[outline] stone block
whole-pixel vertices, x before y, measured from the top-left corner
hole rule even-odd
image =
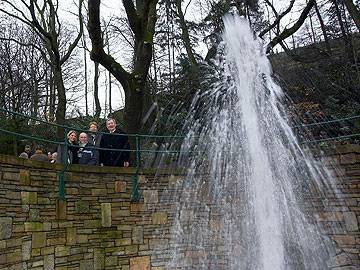
[[[21,180],[20,179],[20,173],[16,172],[4,172],[3,175],[3,179],[17,181]]]
[[[135,244],[143,244],[144,238],[143,240],[144,235],[143,231],[143,227],[137,226],[135,227],[133,227],[132,232],[132,243]]]
[[[6,260],[8,264],[17,263],[15,262],[20,262],[22,259],[22,254],[21,250],[16,250],[11,252],[7,254],[6,255]]]
[[[21,191],[21,198],[22,204],[26,204],[24,205],[31,204],[37,204],[37,192],[33,192]]]
[[[20,184],[23,185],[30,185],[31,183],[30,178],[30,174],[29,170],[27,170],[21,169],[20,172],[19,176]]]
[[[38,197],[38,204],[41,205],[47,205],[51,203],[50,199],[48,198]]]
[[[129,217],[130,215],[130,211],[128,210],[119,210],[115,209],[113,212],[113,218],[114,220],[123,218],[124,217]]]
[[[168,247],[168,240],[166,239],[150,239],[149,241],[149,245],[151,250],[166,250]]]
[[[158,203],[158,191],[156,190],[145,190],[143,191],[144,203],[147,204],[151,204]]]
[[[107,193],[107,189],[92,189],[92,196],[105,196],[109,195]]]
[[[130,270],[151,270],[150,259],[150,257],[148,256],[143,256],[139,257],[136,257],[130,258]]]
[[[84,223],[84,228],[100,228],[102,223],[101,220],[97,219],[93,219],[95,220],[85,220]]]
[[[24,223],[25,227],[25,232],[36,232],[43,231],[43,223],[39,222],[26,222]]]
[[[10,217],[0,217],[0,240],[9,239],[11,237],[12,233],[12,218]]]
[[[31,258],[31,252],[32,242],[30,241],[24,241],[22,244],[22,260],[25,261],[30,260]]]
[[[67,213],[67,205],[66,201],[65,201],[58,199],[56,203],[56,209],[57,219],[63,220],[61,219],[66,219]]]
[[[131,203],[130,207],[130,211],[133,212],[142,212],[147,210],[147,208],[145,204],[137,203]]]
[[[144,175],[139,175],[138,178],[138,182],[139,184],[143,184],[146,183],[146,176]]]
[[[103,249],[95,248],[93,252],[93,260],[94,270],[101,270],[105,268],[105,254]]]
[[[111,227],[112,222],[111,211],[111,203],[101,203],[101,221],[102,227]]]
[[[41,248],[46,246],[46,233],[44,232],[35,232],[33,233],[32,234],[32,248]]]
[[[156,212],[154,213],[153,213],[151,218],[152,220],[152,224],[157,225],[159,225],[166,224],[168,219],[167,213],[163,212]]]
[[[329,221],[327,222],[342,221],[343,219],[343,213],[341,212],[321,212],[319,213],[315,213],[314,216],[315,217],[317,221]]]
[[[130,238],[124,238],[120,239],[115,239],[116,246],[126,246],[131,245],[132,241],[132,239]]]
[[[31,255],[32,257],[36,257],[41,255],[41,249],[39,248],[35,248],[37,249],[32,249],[31,251]]]
[[[56,246],[55,251],[55,256],[58,257],[62,257],[70,255],[70,247],[60,246]]]
[[[55,253],[55,247],[53,246],[49,246],[51,247],[47,247],[41,248],[41,255],[50,255]]]
[[[119,193],[123,193],[126,192],[126,182],[122,181],[116,181],[115,184],[115,192]]]
[[[75,203],[75,212],[78,213],[89,213],[89,202],[87,201],[80,200]]]
[[[333,238],[335,242],[341,246],[351,245],[355,245],[356,241],[355,242],[355,237],[350,235],[334,235]]]
[[[0,265],[6,264],[7,261],[6,254],[0,254]]]
[[[126,246],[125,249],[125,253],[126,255],[135,254],[138,252],[138,245],[129,245],[131,246]]]
[[[80,262],[80,266],[79,270],[92,270],[94,269],[94,265],[92,261],[93,260],[81,260]]]
[[[179,176],[171,175],[169,178],[169,185],[173,185],[171,186],[181,184],[183,182],[184,178],[183,176]]]
[[[77,235],[76,228],[66,228],[66,245],[75,245],[77,242]]]
[[[44,269],[49,270],[54,270],[55,262],[55,260],[54,255],[46,255],[44,258]]]
[[[359,227],[356,214],[353,212],[344,212],[343,214],[346,228],[348,232],[354,232],[359,230]]]
[[[39,221],[40,219],[40,210],[38,209],[30,209],[29,212],[29,220],[32,221]]]
[[[106,256],[105,259],[105,266],[107,267],[116,266],[118,262],[117,257],[115,256]]]

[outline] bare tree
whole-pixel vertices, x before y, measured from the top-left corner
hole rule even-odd
[[[14,2],[10,0],[3,0],[4,7],[0,7],[0,11],[18,20],[27,25],[39,36],[43,43],[48,57],[48,61],[51,66],[54,82],[56,86],[58,103],[57,102],[56,117],[56,122],[59,124],[64,124],[65,120],[66,104],[66,91],[63,78],[62,67],[69,58],[76,47],[82,35],[83,29],[83,20],[81,12],[83,0],[79,0],[78,5],[79,32],[75,39],[67,44],[68,45],[66,49],[62,48],[59,39],[63,28],[61,22],[58,12],[59,5],[58,1],[48,0],[44,0],[40,7],[40,3],[35,0],[31,0],[28,2],[21,0],[21,5],[14,4]],[[59,129],[58,132],[59,137],[63,138],[63,129]]]
[[[104,51],[104,43],[102,35],[100,20],[100,0],[88,0],[89,20],[88,25],[89,33],[92,44],[91,58],[106,68],[121,84],[125,93],[125,108],[124,113],[125,127],[127,132],[134,133],[138,132],[141,127],[141,121],[143,113],[144,99],[146,88],[147,77],[151,63],[152,54],[153,38],[155,32],[156,12],[156,6],[157,0],[138,0],[135,6],[132,0],[123,0],[123,4],[126,12],[128,21],[135,38],[134,55],[134,61],[131,71],[126,71],[123,66],[116,61],[113,57]]]

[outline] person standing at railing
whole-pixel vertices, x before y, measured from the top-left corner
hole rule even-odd
[[[103,148],[123,150],[130,150],[129,140],[128,136],[121,129],[117,127],[115,119],[110,118],[106,120],[106,127],[108,131],[108,134],[103,134],[100,143],[100,147]],[[104,150],[100,150],[100,161],[101,165],[106,166],[128,167],[129,165],[130,155],[130,151],[118,151]]]
[[[78,154],[77,154],[79,162],[78,161],[79,164],[90,165],[97,165],[98,163],[98,151],[94,149],[93,148],[93,144],[90,142],[88,142],[88,137],[86,133],[80,133],[79,138],[79,144],[80,148],[78,150]]]
[[[42,147],[38,146],[36,149],[35,153],[30,157],[30,160],[32,160],[44,162],[49,162],[48,156],[44,153],[44,151]]]
[[[67,157],[67,159],[68,164],[76,164],[78,163],[78,159],[77,152],[78,151],[77,136],[76,131],[72,130],[67,133],[67,153],[65,153],[65,143],[58,146],[57,153],[57,163],[65,163]]]
[[[89,127],[88,140],[89,143],[93,143],[91,144],[96,147],[100,147],[101,135],[102,134],[97,133],[98,131],[98,124],[95,122],[90,122]]]

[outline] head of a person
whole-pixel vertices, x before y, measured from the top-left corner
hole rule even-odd
[[[88,140],[87,139],[87,134],[83,132],[79,134],[79,143],[82,144],[86,144]]]
[[[90,122],[89,127],[89,131],[92,132],[97,132],[98,130],[98,124],[95,122]]]
[[[52,155],[51,159],[56,161],[57,159],[57,152],[53,152]]]
[[[115,130],[116,128],[116,123],[115,119],[111,118],[108,118],[106,121],[106,126],[108,130],[109,131],[111,132]]]
[[[67,135],[68,142],[71,144],[74,144],[77,140],[77,136],[76,131],[72,130],[68,132]]]
[[[26,152],[22,152],[19,156],[21,158],[28,159],[28,154]]]
[[[31,148],[30,145],[26,145],[24,151],[26,153],[30,153],[31,152]]]
[[[35,154],[44,154],[44,152],[43,147],[39,146],[37,146],[35,152]]]

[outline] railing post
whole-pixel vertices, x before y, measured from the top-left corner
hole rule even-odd
[[[65,200],[65,172],[67,168],[68,164],[68,142],[67,135],[68,131],[66,127],[64,130],[64,149],[63,153],[59,154],[63,157],[63,168],[59,173],[59,197],[61,200]],[[60,151],[62,151],[61,146],[59,147]]]
[[[140,152],[140,144],[139,137],[137,134],[135,137],[135,141],[136,153],[135,151],[136,157],[136,171],[132,178],[132,196],[131,200],[134,201],[139,201],[140,197],[138,186],[138,176],[140,168],[140,161],[141,163],[140,157],[141,159]]]

